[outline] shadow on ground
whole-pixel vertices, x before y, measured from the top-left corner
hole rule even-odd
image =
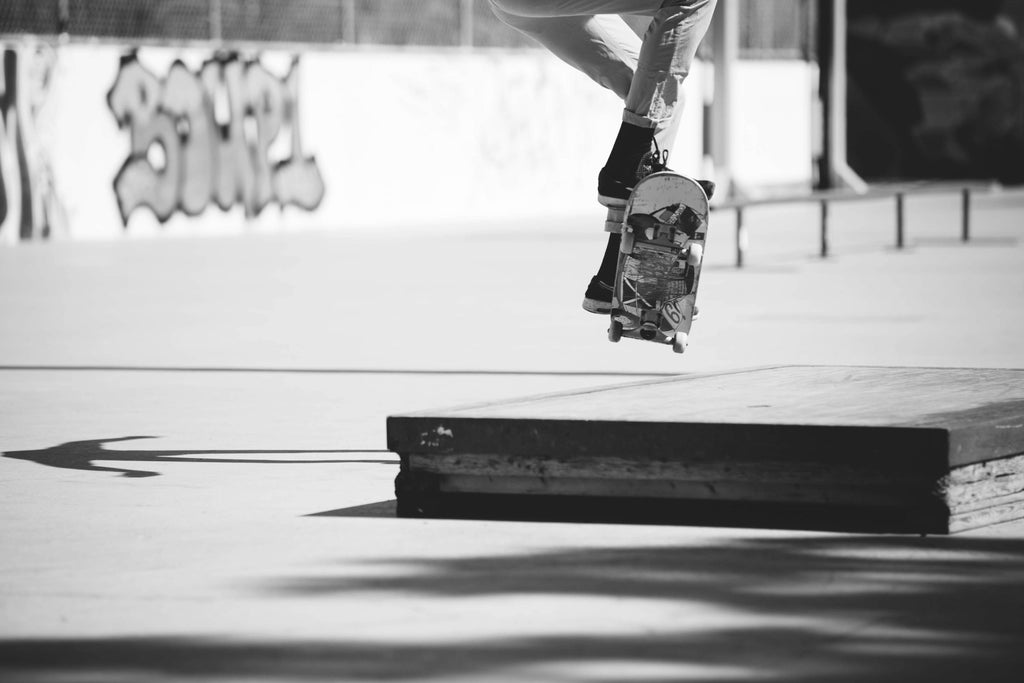
[[[276,455],[343,454],[389,453],[384,450],[238,450],[108,450],[105,444],[127,441],[155,438],[151,436],[127,436],[116,438],[74,441],[44,449],[4,452],[1,457],[28,461],[48,467],[97,472],[110,472],[133,478],[160,476],[154,471],[95,465],[96,461],[168,463],[291,464],[365,463],[393,465],[397,464],[397,458],[383,459],[303,460],[287,458],[269,459],[230,457],[206,457],[216,456],[272,454]]]
[[[311,513],[305,516],[312,517],[336,517],[369,518],[393,518],[397,517],[397,500],[392,499],[390,500],[336,509],[315,513]]]
[[[624,620],[609,612],[604,624],[580,617],[580,634],[563,627],[574,601],[552,602],[560,627],[545,630],[545,614],[532,629],[518,608],[502,614],[507,600],[493,601],[488,629],[529,635],[452,641],[444,638],[444,623],[426,630],[422,641],[375,641],[367,639],[273,640],[149,637],[24,639],[0,641],[0,673],[19,681],[94,680],[160,680],[192,678],[215,680],[464,680],[752,680],[766,678],[814,682],[1017,680],[1024,655],[1024,543],[1020,540],[838,536],[721,539],[710,536],[691,546],[594,549],[438,559],[407,558],[353,568],[348,561],[336,576],[293,576],[253,587],[262,598],[307,599],[319,609],[344,609],[346,595],[373,593],[408,600],[442,599],[457,606],[472,598],[581,597],[648,600],[663,607],[659,623],[639,624],[635,604]],[[665,623],[671,612],[679,615],[676,623]]]

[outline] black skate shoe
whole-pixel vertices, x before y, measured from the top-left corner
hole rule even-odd
[[[668,150],[661,151],[654,142],[654,150],[647,152],[642,158],[631,178],[624,179],[605,167],[600,170],[598,180],[598,200],[602,205],[612,208],[624,208],[637,182],[654,173],[673,170],[667,166]],[[696,180],[710,200],[715,192],[715,182],[708,180]]]
[[[584,296],[582,307],[587,311],[592,313],[605,315],[610,314],[612,305],[612,286],[601,281],[597,276],[593,276]]]

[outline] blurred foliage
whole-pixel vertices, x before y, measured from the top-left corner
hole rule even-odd
[[[1003,3],[961,3],[963,10],[948,2],[935,2],[935,6],[909,2],[897,12],[891,5],[880,5],[876,15],[860,9],[851,22],[849,44],[850,106],[849,118],[849,157],[854,168],[869,178],[993,178],[1012,183],[1024,182],[1024,43],[1012,17],[999,11]]]

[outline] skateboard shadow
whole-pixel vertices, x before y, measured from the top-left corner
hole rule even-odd
[[[1,455],[5,458],[23,460],[54,468],[96,472],[109,472],[132,478],[160,476],[157,472],[140,469],[96,465],[96,461],[113,462],[270,464],[296,464],[355,463],[397,465],[397,458],[324,460],[317,459],[214,457],[219,456],[272,454],[276,455],[331,454],[387,454],[386,450],[363,449],[341,450],[222,450],[110,450],[104,446],[111,443],[156,438],[152,436],[126,436],[115,438],[73,441],[40,450],[7,451]]]
[[[435,608],[442,620],[427,622],[421,638],[338,637],[325,630],[320,638],[152,637],[27,638],[0,640],[0,677],[31,681],[90,680],[368,680],[598,680],[586,674],[603,670],[602,680],[656,681],[672,680],[785,681],[833,683],[872,681],[1016,681],[1024,658],[1024,541],[1016,539],[956,538],[930,539],[833,535],[782,538],[748,534],[724,538],[708,535],[665,546],[592,547],[445,557],[407,557],[354,565],[345,557],[335,575],[296,569],[295,574],[256,589],[270,600],[306,601],[310,610],[344,611],[350,597],[365,605],[368,596],[414,604],[418,615]],[[451,607],[489,598],[474,614],[488,624],[484,636],[454,625],[461,637],[437,637],[453,627]],[[589,600],[615,608],[594,624],[583,615],[557,611]],[[551,601],[552,609],[525,621],[516,599]]]
[[[793,258],[794,263],[790,265],[774,265],[768,264],[764,265],[747,263],[741,268],[737,268],[734,263],[709,263],[701,266],[702,270],[715,271],[720,271],[726,273],[732,273],[770,275],[791,275],[799,272],[801,265]]]
[[[1018,245],[1020,241],[1018,238],[1010,236],[994,236],[992,237],[971,237],[969,241],[964,242],[961,237],[920,237],[914,238],[912,244],[917,246],[938,247],[968,247],[972,245],[979,246],[1005,246],[1010,247]]]

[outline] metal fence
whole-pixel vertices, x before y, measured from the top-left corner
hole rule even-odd
[[[487,0],[0,0],[0,35],[32,34],[41,36],[66,34],[74,38],[107,38],[174,43],[182,41],[311,43],[316,44],[517,47],[531,45],[530,41],[504,25],[492,14]],[[813,0],[741,0],[741,53],[748,57],[807,56],[810,50],[810,22],[813,17]]]

